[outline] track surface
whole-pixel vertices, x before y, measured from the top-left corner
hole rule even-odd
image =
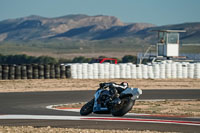
[[[95,92],[96,91],[65,91],[61,92],[37,92],[15,93],[0,93],[0,115],[10,114],[25,115],[36,115],[69,116],[79,116],[79,113],[73,112],[68,112],[52,110],[46,109],[46,106],[50,105],[59,104],[74,103],[79,102],[84,102],[90,100]],[[134,122],[124,122],[102,121],[84,121],[62,120],[28,120],[0,120],[0,125],[16,125],[14,126],[22,125],[27,125],[39,127],[42,126],[63,127],[84,128],[107,129],[119,129],[142,130],[147,130],[168,131],[191,132],[200,132],[200,126],[181,125],[173,124],[164,124],[150,123],[140,122],[142,123]],[[143,90],[143,94],[140,98],[141,100],[144,99],[200,99],[200,90],[195,90],[189,89],[191,90]],[[142,116],[123,116],[126,118],[137,118],[152,119],[156,119],[179,120],[200,122],[200,119],[184,118],[168,118],[164,117]],[[89,115],[97,117],[100,116],[111,117],[111,115]]]

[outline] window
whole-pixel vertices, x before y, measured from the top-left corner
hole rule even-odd
[[[178,44],[178,33],[168,33],[168,43],[171,44]]]
[[[165,43],[166,39],[166,32],[159,32],[159,43]]]

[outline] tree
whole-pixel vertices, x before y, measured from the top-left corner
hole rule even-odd
[[[125,55],[122,59],[122,63],[130,63],[128,62],[136,64],[137,62],[137,57],[135,56],[129,55]]]
[[[0,55],[0,64],[30,64],[34,63],[43,64],[53,63],[53,64],[57,63],[57,60],[55,58],[46,56],[35,57],[33,56],[29,56],[22,54],[24,55]]]
[[[45,64],[51,63],[52,64],[56,64],[57,62],[57,60],[55,58],[46,56],[41,56],[36,59],[37,60],[36,63]]]
[[[81,56],[77,57],[75,57],[72,61],[72,63],[86,63],[87,61],[85,57]]]

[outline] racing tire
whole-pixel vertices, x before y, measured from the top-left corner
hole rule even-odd
[[[135,100],[132,100],[131,97],[126,97],[122,99],[121,98],[121,103],[120,104],[116,104],[112,107],[111,112],[112,115],[115,116],[122,116],[129,112],[132,108],[135,103]]]
[[[88,102],[84,105],[82,107],[80,111],[80,115],[84,116],[88,115],[93,112],[94,100],[93,98],[92,100]]]

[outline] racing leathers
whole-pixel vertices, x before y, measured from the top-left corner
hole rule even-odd
[[[119,99],[119,94],[125,89],[128,87],[128,83],[126,82],[122,82],[121,84],[117,84],[113,82],[108,82],[110,83],[102,83],[98,84],[100,85],[100,88],[109,88],[109,91],[111,95],[111,98],[115,103],[120,104],[121,102],[120,97]]]

